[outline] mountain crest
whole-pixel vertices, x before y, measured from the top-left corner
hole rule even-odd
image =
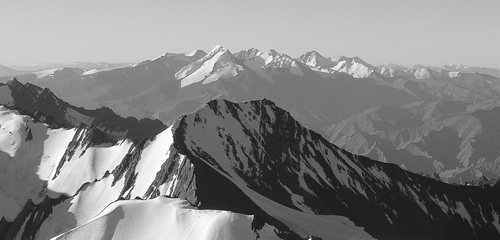
[[[237,61],[229,51],[220,45],[218,45],[205,56],[197,61],[186,66],[175,74],[176,79],[180,81],[181,88],[196,83],[201,82],[204,84],[208,84],[221,78],[224,79],[228,79],[236,76],[239,72],[244,70],[244,67],[235,62]]]
[[[334,67],[334,64],[331,59],[326,58],[319,53],[315,51],[310,51],[299,57],[298,60],[299,61],[313,68],[318,69],[328,69]]]
[[[243,50],[233,55],[238,59],[240,60],[249,59],[253,59],[253,58],[262,54],[258,49],[254,48],[248,48],[250,49]]]

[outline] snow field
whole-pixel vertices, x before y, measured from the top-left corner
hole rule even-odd
[[[118,239],[122,240],[135,239],[164,239],[181,240],[196,239],[200,240],[217,239],[223,240],[236,239],[256,239],[256,235],[251,228],[252,216],[250,216],[223,211],[215,210],[198,210],[189,205],[185,200],[158,197],[154,199],[145,201],[139,200],[129,200],[116,202],[112,204],[96,217],[87,223],[51,239],[61,239]],[[270,226],[265,226],[263,231],[259,232],[261,239],[279,239],[274,234]]]

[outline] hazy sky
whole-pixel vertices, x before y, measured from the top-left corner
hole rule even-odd
[[[255,47],[262,51],[273,49],[296,58],[307,51],[315,50],[327,57],[342,55],[359,57],[372,64],[396,63],[411,66],[418,64],[437,66],[454,63],[488,67],[500,67],[500,0],[291,0],[142,0],[0,0],[0,65],[28,65],[53,62],[64,63],[79,61],[138,62],[156,57],[168,52],[186,52],[198,49],[209,51],[218,43],[234,53],[247,48]]]

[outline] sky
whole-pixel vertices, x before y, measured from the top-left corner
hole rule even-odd
[[[500,67],[500,0],[298,0],[91,0],[0,0],[0,64],[25,66],[43,63],[98,62],[139,62],[157,57],[166,53],[188,52],[198,49],[209,51],[218,44],[234,52],[254,47],[262,51],[273,49],[296,58],[309,51],[315,50],[326,57],[347,56],[357,56],[373,65],[395,63],[410,67],[419,64],[427,66],[441,66],[445,64],[462,64],[485,67]]]

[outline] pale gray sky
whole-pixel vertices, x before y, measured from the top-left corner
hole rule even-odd
[[[138,62],[154,58],[167,52],[186,52],[198,49],[210,51],[217,43],[234,52],[248,48],[255,47],[263,51],[271,49],[296,57],[308,51],[315,50],[327,57],[342,55],[359,57],[372,64],[396,63],[411,66],[418,64],[440,66],[444,64],[457,63],[488,67],[500,67],[500,0],[277,0],[103,0],[0,0],[0,65],[30,65],[42,62],[66,63],[76,61]]]

